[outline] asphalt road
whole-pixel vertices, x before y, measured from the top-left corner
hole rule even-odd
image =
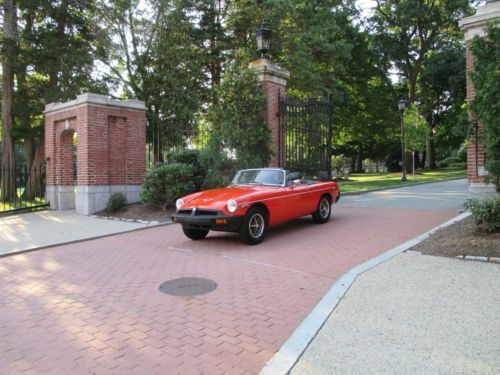
[[[408,208],[415,209],[429,209],[445,211],[453,211],[462,209],[464,203],[468,196],[468,185],[465,179],[460,179],[434,183],[392,189],[356,195],[343,196],[339,202],[341,206],[360,207]]]

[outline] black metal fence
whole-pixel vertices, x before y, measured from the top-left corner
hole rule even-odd
[[[294,98],[280,98],[280,120],[279,145],[285,148],[279,152],[284,155],[284,166],[288,169],[298,171],[306,176],[326,180],[331,179],[332,122],[332,106],[329,101],[317,99],[302,100]]]
[[[25,165],[20,165],[13,169],[4,169],[0,167],[0,215],[18,211],[36,209],[48,206],[45,196],[45,165],[29,168]]]
[[[165,160],[170,152],[180,148],[199,149],[206,147],[210,136],[210,130],[207,124],[201,123],[192,129],[183,131],[173,130],[170,133],[165,131],[161,132],[152,125],[148,125],[147,134],[147,165],[148,169],[152,167],[157,163]]]

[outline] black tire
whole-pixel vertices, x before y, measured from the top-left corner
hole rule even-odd
[[[329,197],[324,195],[320,199],[317,206],[316,210],[312,215],[313,220],[315,223],[322,224],[328,222],[330,217],[331,211],[331,202]]]
[[[268,221],[266,210],[261,207],[252,207],[247,213],[244,220],[242,225],[239,231],[239,235],[242,241],[250,245],[255,245],[261,243],[267,233]]]
[[[184,233],[189,239],[194,240],[200,240],[204,239],[207,235],[209,231],[209,230],[198,229],[188,228],[182,225],[182,229]]]

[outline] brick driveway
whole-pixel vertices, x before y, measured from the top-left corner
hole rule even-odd
[[[235,234],[213,233],[205,241],[195,242],[185,239],[178,225],[149,229],[0,259],[0,374],[51,373],[98,374],[119,373],[218,374],[257,373],[272,356],[340,275],[355,266],[455,216],[457,212],[384,208],[359,208],[335,206],[331,221],[324,225],[315,225],[305,218],[271,229],[264,243],[251,247],[241,244]],[[163,281],[184,276],[204,277],[214,280],[219,286],[214,292],[199,297],[174,297],[159,292],[158,287]]]

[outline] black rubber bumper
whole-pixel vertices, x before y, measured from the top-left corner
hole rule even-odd
[[[199,229],[203,229],[216,231],[237,232],[243,223],[244,216],[232,216],[220,214],[210,215],[199,215],[199,216],[188,214],[181,214],[177,213],[171,216],[172,222],[178,223],[188,228]],[[220,222],[225,220],[225,224]]]

